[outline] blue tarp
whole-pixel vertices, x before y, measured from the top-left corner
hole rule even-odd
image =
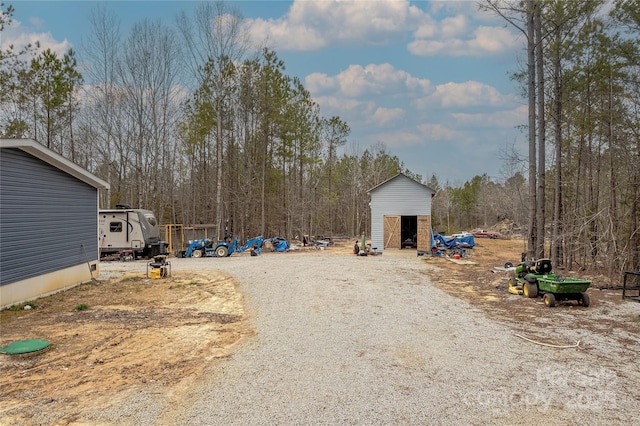
[[[433,236],[434,238],[434,242],[432,242],[432,248],[435,246],[441,247],[445,249],[460,248],[473,248],[475,245],[475,243],[473,235],[469,235],[464,237],[454,237],[448,238],[441,235],[437,234]]]
[[[273,246],[274,250],[277,252],[282,252],[287,251],[290,247],[290,246],[287,240],[281,237],[274,237],[269,239],[265,240],[265,242],[270,242]]]

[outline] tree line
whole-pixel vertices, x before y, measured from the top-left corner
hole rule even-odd
[[[496,183],[484,174],[460,185],[415,175],[387,150],[384,141],[365,149],[348,144],[350,126],[339,117],[324,117],[300,79],[287,75],[284,63],[270,47],[255,48],[243,31],[241,14],[225,2],[202,3],[192,15],[180,14],[172,25],[144,19],[123,36],[116,16],[103,6],[97,6],[89,17],[92,30],[81,46],[61,56],[36,44],[0,52],[0,133],[5,137],[31,137],[109,182],[112,188],[101,196],[101,208],[123,203],[154,210],[163,224],[210,225],[220,239],[226,229],[244,237],[279,235],[290,239],[303,235],[359,235],[370,230],[369,189],[401,172],[439,191],[433,201],[433,229],[444,232],[490,226],[505,218],[525,227],[529,256],[551,256],[557,265],[607,268],[612,272],[640,268],[639,229],[640,165],[638,58],[639,0],[613,2],[542,0],[510,1],[486,0],[478,4],[523,32],[528,54],[525,69],[514,70],[513,78],[529,101],[528,156],[505,152],[505,181]],[[0,31],[11,24],[13,7],[1,5]]]
[[[1,52],[2,104],[0,127],[3,138],[31,137],[109,182],[111,189],[101,195],[101,208],[124,204],[154,210],[163,224],[208,225],[220,239],[227,230],[246,238],[260,234],[281,236],[360,234],[368,229],[367,189],[405,170],[398,158],[389,154],[383,144],[342,155],[337,154],[346,144],[351,128],[339,117],[322,117],[319,107],[299,79],[288,75],[276,52],[266,47],[250,54],[247,35],[241,31],[241,14],[224,2],[200,4],[192,15],[180,14],[171,27],[159,21],[142,20],[123,38],[118,18],[103,6],[96,7],[89,18],[92,30],[78,51],[70,50],[61,56],[36,44]],[[14,7],[2,5],[1,31],[11,23]]]
[[[520,31],[526,41],[526,69],[514,75],[514,79],[522,83],[523,93],[529,102],[528,137],[528,255],[538,258],[548,255],[556,265],[606,268],[611,274],[626,269],[640,269],[640,167],[640,71],[640,0],[618,0],[611,2],[600,0],[577,1],[541,0],[510,1],[486,0],[480,4],[482,9],[492,12]]]

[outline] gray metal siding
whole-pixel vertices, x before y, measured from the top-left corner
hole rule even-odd
[[[98,257],[97,227],[97,189],[42,161],[18,149],[5,149],[0,154],[0,285],[6,284],[77,265]]]
[[[371,235],[372,247],[376,247],[378,251],[382,251],[384,247],[384,216],[396,215],[399,216],[431,216],[431,200],[432,192],[423,185],[405,176],[399,176],[371,191]]]

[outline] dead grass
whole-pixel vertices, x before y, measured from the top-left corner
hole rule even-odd
[[[525,297],[511,294],[507,291],[509,272],[496,270],[495,267],[503,267],[505,262],[518,263],[523,249],[522,241],[506,240],[476,239],[476,245],[472,250],[472,256],[470,260],[475,261],[475,265],[459,265],[437,257],[425,257],[425,263],[434,270],[430,275],[435,286],[454,296],[465,300],[475,307],[481,309],[490,318],[507,323],[516,328],[525,329],[543,335],[546,327],[557,320],[558,314],[569,314],[586,310],[587,315],[598,316],[597,321],[587,321],[581,325],[598,333],[602,332],[600,325],[607,323],[613,324],[617,327],[637,334],[638,329],[635,322],[619,321],[615,314],[615,305],[629,303],[622,300],[620,291],[603,291],[596,288],[616,284],[603,283],[600,276],[568,271],[563,271],[563,275],[589,279],[593,281],[592,287],[587,290],[592,304],[589,308],[578,307],[574,301],[561,302],[556,308],[545,308],[541,298],[529,299]],[[606,319],[608,315],[616,319]]]
[[[143,274],[133,274],[102,282],[85,284],[68,291],[34,301],[32,310],[7,310],[0,312],[1,335],[0,346],[21,339],[42,338],[52,342],[50,350],[36,356],[3,356],[0,372],[0,417],[13,424],[19,424],[32,417],[34,411],[43,405],[60,410],[63,421],[72,421],[74,414],[89,408],[99,408],[100,404],[115,405],[114,397],[124,391],[151,384],[171,386],[173,398],[178,398],[201,373],[208,360],[227,356],[229,348],[244,336],[253,334],[246,326],[242,299],[232,278],[219,272],[200,273],[180,273],[168,279],[150,280]],[[89,309],[75,310],[79,305],[86,305]]]

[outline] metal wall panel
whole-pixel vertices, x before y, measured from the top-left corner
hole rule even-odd
[[[87,259],[96,259],[98,251],[97,232],[97,189],[46,163],[21,150],[3,148],[0,157],[0,285],[6,284],[87,262]]]

